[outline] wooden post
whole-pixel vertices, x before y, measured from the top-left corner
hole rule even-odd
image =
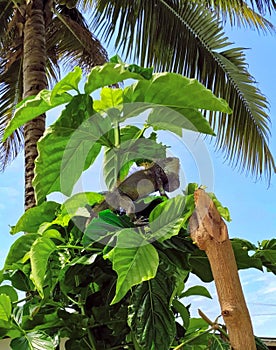
[[[208,257],[211,267],[221,308],[221,312],[227,328],[231,345],[234,350],[256,350],[255,341],[250,316],[247,308],[239,278],[236,262],[231,243],[229,239],[227,228],[210,197],[201,189],[197,189],[194,194],[195,204],[195,210],[189,221],[189,228],[191,237],[200,249],[205,251]]]

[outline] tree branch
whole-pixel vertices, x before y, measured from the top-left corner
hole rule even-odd
[[[189,224],[190,235],[200,249],[205,251],[208,257],[211,267],[216,287],[221,308],[221,312],[228,330],[232,348],[236,350],[256,350],[256,348],[252,326],[249,314],[244,297],[239,277],[233,249],[228,236],[227,228],[210,197],[201,189],[197,189],[194,194],[195,204],[195,210],[190,219]]]

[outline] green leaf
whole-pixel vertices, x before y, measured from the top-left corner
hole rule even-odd
[[[59,274],[60,287],[64,294],[70,293],[74,293],[74,289],[78,287],[78,292],[86,290],[84,287],[80,287],[81,283],[87,281],[87,276],[89,273],[89,269],[91,272],[91,267],[97,257],[97,254],[90,255],[75,258],[70,262],[65,265],[61,270]]]
[[[211,198],[215,205],[219,213],[226,221],[230,222],[231,220],[231,218],[229,210],[227,207],[223,207],[221,203],[217,198],[214,193],[208,193],[209,197]]]
[[[273,239],[269,240],[263,240],[261,243],[261,248],[263,249],[267,249],[276,250],[276,239]]]
[[[142,75],[145,79],[149,80],[148,79],[152,78],[153,68],[146,68],[139,66],[135,64],[131,64],[128,66],[128,70],[134,73],[135,73]]]
[[[29,233],[24,235],[23,235],[16,240],[11,246],[4,265],[5,270],[13,269],[13,265],[17,266],[18,264],[22,263],[22,259],[23,259],[25,255],[29,253],[34,241],[41,236],[35,233]]]
[[[17,107],[14,116],[6,128],[3,139],[4,142],[9,136],[11,136],[14,131],[29,121],[46,112],[52,109],[57,106],[70,102],[73,97],[67,93],[63,93],[52,98],[51,97],[52,92],[48,90],[42,90],[40,93],[33,97],[29,97],[21,102]]]
[[[12,307],[11,302],[11,300],[9,296],[5,294],[0,294],[0,320],[7,321],[9,321],[11,316]]]
[[[135,126],[129,125],[120,128],[120,148],[107,149],[104,155],[104,172],[105,180],[107,187],[111,189],[116,184],[116,180],[119,179],[120,182],[124,180],[128,174],[130,168],[134,162],[133,155],[130,150],[135,148],[134,144],[136,139],[143,138],[144,141],[142,130]]]
[[[25,333],[22,337],[14,339],[10,342],[11,349],[16,350],[55,350],[56,346],[55,342],[50,336],[43,332],[35,331],[36,332]]]
[[[20,232],[36,233],[42,223],[47,222],[51,222],[55,218],[57,210],[61,206],[58,203],[51,201],[47,202],[44,202],[40,205],[29,209],[23,214],[16,224],[11,230],[11,234],[14,234]]]
[[[154,208],[150,214],[149,218],[149,222],[152,233],[151,237],[160,241],[166,240],[179,233],[179,231],[183,224],[183,214],[185,209],[186,201],[185,197],[179,195],[160,204]]]
[[[259,337],[255,336],[255,341],[257,350],[269,350],[269,349]]]
[[[146,68],[139,66],[135,64],[132,64],[128,66],[128,69],[132,72],[134,72],[140,74],[147,79],[150,79],[152,76],[153,68]],[[116,63],[121,64],[123,63],[122,59],[117,54],[109,59],[111,63]]]
[[[94,192],[81,192],[83,193],[78,193],[74,195],[67,200],[61,205],[60,212],[57,217],[57,222],[64,226],[68,226],[69,221],[72,217],[80,215],[81,216],[90,217],[90,214],[86,206],[93,206],[98,203],[104,200],[104,196],[98,193]]]
[[[26,274],[21,271],[22,270],[17,269],[7,276],[7,279],[12,282],[13,287],[20,291],[29,292],[32,290],[34,290],[34,286],[32,282]]]
[[[4,294],[8,295],[11,301],[12,302],[16,302],[18,299],[18,295],[16,291],[12,286],[8,285],[3,285],[1,286],[0,287],[0,294]]]
[[[251,267],[258,269],[262,271],[262,262],[259,256],[249,256],[248,251],[249,253],[248,244],[247,246],[243,240],[236,239],[232,239],[231,242],[234,252],[235,258],[237,263],[238,269],[242,269],[253,268]],[[276,258],[276,253],[275,256]]]
[[[116,148],[108,149],[108,147],[104,153],[104,163],[103,170],[104,180],[108,190],[113,190],[116,185],[120,176],[120,172],[124,165],[125,164],[123,159],[121,158],[123,157],[122,153],[120,149]]]
[[[185,195],[194,195],[194,193],[199,187],[200,186],[196,183],[190,183],[186,186],[185,191]]]
[[[166,268],[159,266],[159,268],[155,278],[138,285],[132,292],[130,302],[128,323],[132,331],[135,338],[141,349],[151,349],[166,350],[170,349],[171,344],[175,336],[175,319],[170,307],[170,299],[174,290],[173,278],[166,273]]]
[[[112,261],[113,270],[117,273],[118,277],[116,287],[116,293],[114,299],[112,300],[112,304],[119,302],[124,297],[131,287],[154,277],[158,267],[159,261],[158,254],[155,248],[149,243],[135,230],[130,228],[128,229],[124,229],[117,233],[117,243],[111,254],[110,253],[105,256]]]
[[[78,86],[82,76],[82,71],[80,67],[75,67],[73,71],[74,72],[70,72],[62,79],[55,85],[52,91],[50,99],[51,103],[53,103],[58,95],[61,95],[66,92],[72,90],[74,90],[78,92]]]
[[[87,160],[91,153],[89,153],[100,137],[112,128],[110,123],[98,114],[93,115],[92,104],[92,99],[87,95],[78,95],[73,97],[71,103],[67,105],[60,118],[50,128],[48,132],[38,143],[39,156],[36,161],[35,176],[33,183],[35,188],[38,204],[43,201],[47,194],[57,191],[59,191],[67,195],[71,194],[73,187],[83,171],[88,165]],[[91,161],[98,155],[99,147],[93,150],[94,154]],[[91,119],[87,120],[91,115]]]
[[[180,315],[183,322],[185,329],[187,329],[189,325],[190,315],[188,310],[187,309],[179,300],[175,299],[174,299],[172,303],[173,307],[179,314]]]
[[[44,297],[43,287],[48,264],[48,260],[51,254],[56,250],[56,246],[50,238],[46,237],[39,237],[33,244],[30,251],[31,271],[31,275],[30,277],[34,284],[37,290],[42,298]]]
[[[216,135],[208,122],[203,116],[201,112],[195,109],[189,108],[183,108],[178,110],[174,110],[170,108],[166,107],[152,105],[152,110],[148,117],[147,121],[148,125],[152,126],[154,130],[168,130],[182,137],[182,129],[190,130],[211,135]]]
[[[125,126],[120,128],[120,137],[121,143],[128,142],[126,141],[132,140],[136,140],[140,138],[143,138],[142,131],[141,129],[134,125],[127,125]]]
[[[231,113],[232,112],[225,100],[216,97],[210,90],[205,87],[195,79],[190,79],[174,73],[160,73],[152,75],[154,76],[149,80],[139,81],[124,90],[124,102],[140,102],[151,103],[167,107],[185,116],[193,124],[194,120],[198,120],[198,109],[202,109],[227,113]],[[211,128],[209,128],[209,133],[213,133]],[[192,110],[196,111],[193,116]],[[200,121],[198,126],[200,126]]]
[[[190,322],[189,327],[187,331],[187,333],[194,333],[199,330],[203,331],[208,329],[209,327],[208,323],[203,319],[201,318],[190,318]]]
[[[123,102],[123,90],[121,89],[117,89],[106,87],[101,90],[100,95],[101,99],[99,100],[95,100],[93,104],[93,108],[97,111],[106,111],[111,108],[120,106]]]
[[[100,143],[94,143],[91,148],[87,155],[84,166],[83,171],[87,170],[93,164],[100,152],[102,147]]]
[[[252,258],[256,258],[261,259],[262,263],[268,270],[272,272],[276,275],[276,239],[273,239],[269,240],[263,240],[259,248],[256,252],[252,257]]]
[[[223,340],[223,339],[216,334],[214,334],[210,333],[210,339],[208,349],[211,350],[229,350],[231,349],[231,345]]]
[[[10,338],[21,336],[21,332],[17,327],[11,320],[7,321],[1,320],[0,318],[0,343],[3,341],[1,340],[7,337]]]
[[[191,269],[190,265],[189,264],[189,256],[190,254],[186,251],[184,252],[180,250],[176,249],[164,249],[163,252],[169,260],[172,266],[173,266],[183,272],[185,271],[187,275]],[[182,288],[180,292],[184,289]],[[177,237],[179,236],[174,236]],[[167,242],[169,241],[164,241]]]
[[[115,214],[109,210],[106,210],[99,213],[99,217],[92,220],[86,228],[82,241],[82,245],[86,246],[92,243],[99,241],[107,243],[109,239],[109,234],[119,231],[123,228],[127,228],[134,224],[129,220],[127,216],[119,216]]]
[[[93,68],[88,76],[87,81],[84,87],[85,93],[90,94],[94,91],[100,88],[107,86],[114,85],[124,80],[129,79],[135,79],[137,80],[144,79],[143,75],[144,75],[142,70],[134,69],[134,66],[130,66],[126,64],[120,63],[114,63],[110,62],[101,66],[97,66]]]
[[[210,265],[208,258],[205,253],[205,252],[198,249],[196,249],[189,257],[189,264],[191,267],[191,272],[198,276],[203,282],[209,282],[213,281],[213,277]]]
[[[180,298],[192,296],[197,295],[203,296],[208,298],[212,299],[212,297],[209,292],[204,286],[201,286],[197,285],[199,286],[194,286],[190,288],[184,292],[179,296]]]

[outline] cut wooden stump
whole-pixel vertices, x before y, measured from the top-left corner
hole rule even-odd
[[[239,277],[235,258],[232,246],[230,242],[226,225],[220,215],[213,202],[203,189],[199,189],[194,192],[195,206],[195,210],[190,219],[189,224],[190,236],[200,249],[205,251],[209,260],[214,279],[221,308],[221,312],[227,328],[231,345],[234,350],[256,350],[255,342],[251,320],[246,304]]]

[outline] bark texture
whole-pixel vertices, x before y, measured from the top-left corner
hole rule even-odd
[[[235,258],[230,240],[229,240],[227,228],[211,199],[203,190],[199,189],[194,194],[196,210],[190,219],[189,226],[191,237],[201,250],[205,251],[208,257],[211,267],[216,287],[221,308],[221,313],[224,319],[229,335],[231,345],[234,350],[256,350],[255,341],[251,322],[240,282]]]
[[[26,9],[26,18],[24,30],[23,66],[23,98],[34,95],[47,87],[46,68],[46,55],[45,32],[44,4],[43,0],[35,0],[29,2]],[[34,161],[37,156],[37,142],[42,135],[45,129],[45,115],[42,115],[24,125],[25,157],[25,210],[36,205],[34,190],[32,183],[34,175]]]

